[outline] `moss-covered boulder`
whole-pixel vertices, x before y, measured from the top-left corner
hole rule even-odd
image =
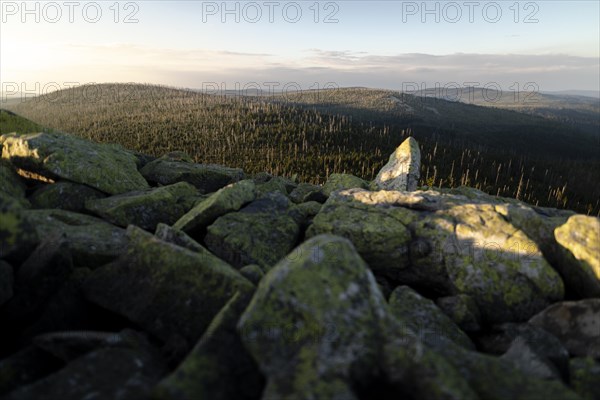
[[[571,355],[584,357],[588,356],[600,358],[600,299],[587,299],[578,301],[567,301],[554,304],[532,317],[529,321],[530,324],[541,328],[549,332],[560,339]]]
[[[136,164],[137,160],[133,154],[116,145],[98,144],[72,135],[49,133],[35,133],[37,134],[17,135],[12,134],[0,136],[0,142],[3,146],[2,157],[9,160],[14,165],[20,168],[52,178],[61,178],[90,186],[109,194],[117,194],[147,188],[148,184],[137,170]]]
[[[310,201],[315,201],[320,203],[324,203],[327,198],[323,192],[322,188],[320,186],[307,183],[300,183],[289,195],[290,198],[294,203],[298,204]]]
[[[104,198],[107,196],[98,190],[88,186],[66,181],[60,181],[55,183],[49,184],[42,187],[33,192],[29,199],[33,208],[40,209],[60,209],[77,212],[81,212],[85,210],[85,205],[86,201]]]
[[[291,204],[287,197],[278,192],[274,192],[254,201],[243,208],[238,212],[233,212],[218,218],[213,224],[208,227],[205,242],[207,246],[211,251],[237,268],[254,263],[266,269],[270,268],[295,247],[300,235],[300,226],[290,213]]]
[[[564,297],[564,286],[560,277],[544,258],[537,244],[521,231],[509,223],[489,204],[467,204],[452,205],[416,220],[411,226],[415,239],[411,253],[412,268],[433,270],[437,272],[431,276],[439,290],[454,294],[466,294],[472,297],[487,322],[495,323],[526,320],[552,303]]]
[[[266,180],[259,178],[254,177],[254,181],[256,184],[257,193],[257,197],[261,197],[268,193],[274,192],[278,192],[288,196],[298,185],[285,178],[279,177],[270,177]]]
[[[24,216],[39,238],[63,236],[67,246],[73,257],[74,265],[86,267],[97,267],[113,260],[125,251],[127,244],[127,240],[124,229],[115,226],[95,217],[63,210],[27,210]]]
[[[475,347],[467,335],[458,328],[451,319],[447,316],[436,306],[434,302],[423,297],[408,286],[399,286],[392,293],[389,300],[391,313],[398,318],[424,342],[436,341],[441,337],[447,338],[465,349],[474,350]],[[428,339],[424,336],[430,336]]]
[[[585,400],[600,400],[600,363],[591,357],[575,357],[570,360],[570,383],[576,393],[577,393]]]
[[[600,231],[600,219],[576,214],[571,211],[534,207],[513,200],[513,202],[495,205],[495,209],[513,225],[522,231],[538,245],[544,256],[561,276],[565,285],[566,292],[569,296],[584,297],[600,297]]]
[[[237,291],[247,293],[253,291],[253,285],[232,268],[219,264],[215,265],[200,255],[184,248],[163,241],[137,227],[130,226],[127,231],[130,242],[126,253],[116,261],[96,270],[85,283],[83,289],[87,299],[92,302],[126,317],[165,342],[181,339],[187,343],[188,349],[195,343],[213,318]]]
[[[155,236],[163,241],[188,249],[195,253],[204,260],[204,263],[215,266],[220,265],[224,268],[228,269],[232,267],[225,261],[219,258],[212,253],[205,247],[198,243],[184,232],[175,229],[165,224],[159,223],[155,232]]]
[[[376,274],[386,276],[394,281],[407,282],[412,282],[415,274],[409,267],[409,248],[411,240],[411,232],[406,226],[419,215],[414,212],[402,207],[386,206],[377,206],[363,202],[359,195],[363,192],[351,191],[334,192],[314,218],[312,225],[307,229],[306,237],[312,237],[320,234],[329,233],[348,238],[354,245],[360,254]]]
[[[255,362],[245,349],[236,330],[237,322],[251,299],[237,292],[215,317],[201,338],[189,354],[173,373],[160,382],[154,391],[152,399],[159,400],[185,400],[208,399],[220,400],[239,399],[255,399],[260,398],[264,383],[264,379],[261,375]]]
[[[253,181],[249,180],[244,180],[220,189],[198,204],[173,224],[173,228],[189,233],[194,233],[202,230],[212,223],[219,217],[227,213],[239,210],[244,205],[254,200],[256,196],[256,187]]]
[[[593,217],[581,215],[574,215],[564,224],[554,229],[554,236],[557,243],[561,246],[560,253],[560,261],[557,268],[569,286],[582,297],[600,297],[600,219]]]
[[[170,185],[179,182],[186,182],[196,187],[202,194],[207,193],[211,193],[230,184],[244,179],[244,174],[241,169],[225,167],[220,165],[191,163],[189,159],[172,157],[172,155],[167,155],[148,163],[139,171],[149,183],[164,185]]]
[[[195,187],[185,182],[180,182],[175,184],[147,190],[131,192],[102,199],[92,199],[85,203],[86,209],[98,215],[104,219],[118,226],[125,227],[129,225],[135,225],[145,230],[154,231],[158,223],[164,223],[170,225],[174,223],[193,207],[198,199],[198,192]]]
[[[257,361],[268,382],[262,398],[326,398],[355,399],[351,385],[351,374],[366,375],[375,363],[378,345],[381,338],[380,328],[386,313],[385,302],[372,275],[349,241],[342,238],[329,235],[321,235],[307,241],[295,251],[296,257],[285,257],[263,278],[252,301],[242,316],[239,327],[243,343]]]
[[[368,189],[370,183],[360,178],[350,174],[334,173],[328,176],[328,178],[326,182],[323,186],[322,190],[325,196],[329,197],[333,191],[350,189],[357,188]]]

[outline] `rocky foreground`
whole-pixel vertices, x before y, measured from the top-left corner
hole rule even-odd
[[[264,174],[249,176],[239,169],[193,163],[185,153],[171,153],[156,159],[112,145],[100,145],[65,134],[1,135],[0,194],[0,397],[4,399],[342,399],[600,399],[600,220],[566,211],[536,207],[511,199],[493,197],[468,187],[450,190],[418,188],[419,146],[411,138],[401,146],[372,183],[346,174],[333,174],[323,187]]]

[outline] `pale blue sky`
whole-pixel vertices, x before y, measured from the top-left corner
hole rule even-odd
[[[423,2],[389,1],[325,1],[227,2],[227,8],[238,10],[239,23],[235,21],[236,13],[223,15],[223,2],[179,1],[95,2],[80,1],[73,13],[73,23],[69,22],[69,8],[62,2],[27,2],[27,7],[34,12],[25,16],[21,1],[1,0],[2,24],[0,28],[0,80],[33,86],[55,82],[59,84],[115,81],[156,83],[197,88],[217,83],[231,89],[253,82],[278,82],[281,86],[295,81],[303,88],[322,86],[329,82],[342,86],[365,86],[401,89],[404,84],[414,82],[430,87],[436,83],[497,82],[502,88],[534,81],[542,90],[599,89],[600,25],[599,1],[475,1],[470,9],[466,2],[426,2],[426,8],[434,12],[423,16]],[[124,17],[133,12],[136,23],[124,23]],[[90,23],[95,17],[95,3],[102,12],[96,23]],[[298,8],[303,12],[296,23],[292,23]],[[330,13],[337,22],[323,23]],[[274,10],[273,23],[269,21],[269,10]],[[261,10],[262,18],[257,18],[256,9]],[[113,21],[119,8],[118,22]]]

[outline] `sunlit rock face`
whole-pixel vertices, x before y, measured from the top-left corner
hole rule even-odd
[[[380,189],[406,191],[413,191],[417,189],[420,173],[421,156],[419,146],[417,142],[413,137],[408,137],[396,150],[390,157],[388,162],[379,172],[375,180],[376,186]]]

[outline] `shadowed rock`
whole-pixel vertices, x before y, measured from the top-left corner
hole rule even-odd
[[[587,299],[579,301],[570,301],[553,304],[541,312],[530,319],[529,323],[545,330],[559,338],[572,356],[588,356],[600,358],[600,299]]]
[[[420,175],[420,168],[421,158],[419,146],[415,138],[409,137],[391,155],[388,162],[379,172],[374,182],[379,189],[406,191],[416,191]]]

